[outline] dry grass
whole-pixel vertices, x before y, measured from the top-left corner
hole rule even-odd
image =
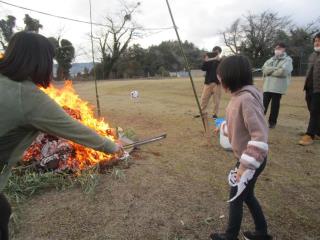
[[[197,111],[188,79],[164,79],[166,80],[106,81],[98,83],[103,116],[113,125],[133,129],[142,138],[165,132],[169,135],[165,141],[143,146],[135,158],[135,163],[128,169],[122,170],[125,177],[118,179],[110,175],[102,175],[94,195],[86,195],[78,188],[73,188],[62,191],[51,190],[33,197],[21,206],[21,224],[13,239],[44,239],[56,240],[69,239],[116,240],[135,239],[140,240],[207,239],[210,231],[223,231],[227,219],[227,209],[228,187],[225,176],[235,163],[234,157],[221,149],[214,138],[214,147],[208,148],[204,139],[201,121],[192,117]],[[283,97],[278,127],[270,132],[270,153],[267,167],[257,184],[256,193],[262,204],[268,220],[270,231],[278,239],[284,240],[301,239],[320,239],[320,200],[319,183],[320,175],[319,168],[320,142],[308,147],[298,146],[299,134],[305,130],[308,117],[303,95],[301,79],[295,79],[290,87],[289,93]],[[74,84],[80,96],[94,104],[95,98],[93,82]],[[132,103],[128,94],[134,89],[138,90],[141,97],[139,103]],[[252,222],[246,210],[243,225],[244,230],[252,228]],[[221,115],[229,97],[224,94],[221,106]],[[197,79],[196,84],[200,95],[202,83],[202,79]]]

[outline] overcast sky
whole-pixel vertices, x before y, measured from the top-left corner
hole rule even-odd
[[[294,24],[299,25],[304,25],[320,17],[320,4],[319,0],[275,0],[271,1],[261,0],[225,0],[221,1],[207,0],[170,0],[171,6],[182,40],[187,40],[195,43],[199,48],[210,49],[215,45],[224,45],[218,32],[229,26],[234,20],[250,11],[258,14],[265,10],[277,11],[281,16],[290,16]],[[17,23],[18,27],[24,27],[23,20],[24,14],[28,14],[32,17],[40,20],[44,28],[39,32],[48,37],[51,36],[57,36],[62,28],[62,36],[70,40],[74,45],[78,54],[76,58],[76,62],[86,61],[89,59],[88,55],[90,44],[88,35],[90,31],[90,25],[73,22],[55,18],[28,11],[15,8],[4,4],[0,2],[0,17],[3,18],[9,14],[14,15],[17,19]],[[82,20],[89,21],[89,0],[56,0],[52,1],[38,0],[5,0],[9,3],[53,14]],[[137,23],[146,28],[162,28],[172,26],[165,0],[140,0],[141,4],[135,18]],[[93,22],[105,23],[105,17],[117,13],[119,9],[119,2],[125,0],[92,0],[92,4]],[[144,47],[159,43],[165,40],[175,40],[176,38],[173,28],[169,30],[155,31],[150,32],[145,36],[134,41]],[[100,27],[94,27],[94,32],[98,32]],[[127,2],[135,3],[133,1],[127,0]]]

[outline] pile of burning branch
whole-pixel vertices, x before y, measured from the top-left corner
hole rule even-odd
[[[44,133],[41,133],[28,149],[25,152],[23,158],[23,165],[40,170],[69,171],[76,172],[98,164],[101,166],[107,166],[115,162],[124,157],[129,157],[127,151],[125,156],[119,156],[116,154],[105,154],[64,139]],[[58,89],[53,86],[42,90],[58,103],[68,114],[82,123],[96,131],[99,134],[113,141],[119,140],[126,144],[124,149],[132,149],[137,146],[160,140],[167,136],[164,134],[157,137],[140,141],[135,143],[120,134],[120,140],[119,137],[118,129],[110,128],[108,124],[102,119],[95,119],[93,108],[86,102],[80,99],[80,97],[76,94],[71,81],[67,81],[62,89]]]
[[[68,170],[75,171],[82,170],[97,164],[106,164],[116,160],[120,157],[115,154],[105,154],[64,139],[44,133],[41,133],[28,149],[25,152],[23,158],[24,165],[32,165],[39,169],[62,170]],[[59,89],[52,86],[46,89],[41,89],[53,99],[71,116],[85,125],[91,128],[101,135],[115,141],[118,137],[117,131],[109,127],[109,125],[102,119],[95,119],[93,109],[88,103],[84,101],[76,94],[71,81],[66,81],[63,88]]]

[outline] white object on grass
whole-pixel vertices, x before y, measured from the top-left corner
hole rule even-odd
[[[247,186],[249,182],[253,177],[255,173],[255,170],[250,169],[246,169],[243,173],[241,177],[239,182],[236,181],[237,170],[239,169],[235,168],[234,170],[231,170],[228,176],[228,181],[230,186],[233,187],[237,187],[237,192],[235,196],[226,202],[230,202],[229,203],[233,201],[238,197],[240,196]]]
[[[130,156],[130,154],[126,151],[124,151],[123,155],[118,159],[121,160],[125,160],[129,158]]]
[[[220,126],[220,135],[219,137],[220,141],[220,145],[226,150],[232,150],[232,147],[227,136],[225,136],[229,133],[228,132],[226,124],[226,121],[223,121]]]
[[[139,92],[136,90],[134,90],[130,92],[131,101],[132,100],[137,101],[139,98]]]

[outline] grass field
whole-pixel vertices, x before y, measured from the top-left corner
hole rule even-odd
[[[104,81],[98,82],[102,114],[112,126],[120,126],[125,129],[132,128],[140,138],[153,136],[165,132],[169,135],[165,141],[143,146],[135,155],[131,168],[121,170],[124,174],[116,178],[112,174],[102,175],[94,193],[89,196],[76,187],[62,191],[52,190],[36,195],[21,205],[20,223],[13,239],[20,240],[61,240],[65,239],[72,240],[179,240],[207,239],[211,231],[223,231],[227,221],[228,214],[227,203],[229,188],[225,177],[236,161],[232,154],[221,149],[215,137],[211,148],[206,145],[201,120],[193,118],[197,111],[189,79],[165,79],[156,80]],[[320,239],[320,173],[319,169],[320,159],[320,140],[311,146],[303,147],[297,145],[299,134],[305,130],[309,116],[304,99],[302,78],[293,80],[287,95],[283,96],[278,125],[269,135],[270,152],[266,169],[257,183],[256,194],[260,200],[269,224],[270,233],[280,240],[313,240]],[[81,97],[95,105],[94,83],[89,82],[75,84],[75,88]],[[249,213],[245,207],[242,230],[252,229],[253,225]],[[138,103],[133,103],[128,95],[134,88],[140,92],[140,99]],[[222,116],[230,95],[224,93],[221,106]],[[201,95],[202,79],[196,79],[197,93]],[[257,81],[257,85],[261,87],[261,81]]]

